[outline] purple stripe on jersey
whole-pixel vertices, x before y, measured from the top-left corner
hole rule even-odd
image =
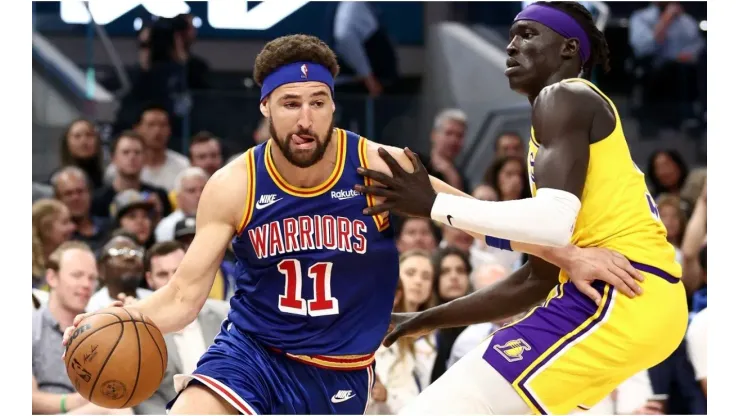
[[[526,384],[530,377],[534,374],[541,368],[547,364],[563,350],[578,340],[582,336],[587,333],[604,320],[607,313],[611,306],[614,290],[610,285],[607,290],[605,305],[596,318],[566,341],[553,350],[541,361],[530,370],[522,379],[518,385],[524,393],[543,415],[548,413],[527,388]]]
[[[563,296],[557,298],[557,291],[546,307],[539,307],[527,317],[511,326],[500,329],[493,336],[483,358],[512,384],[535,360],[566,335],[574,331],[585,322],[596,314],[598,307],[593,301],[581,293],[570,281],[562,285]],[[545,359],[529,372],[529,376],[547,362],[547,358],[552,356],[570,343],[566,342],[550,354]],[[571,339],[575,339],[603,319],[605,308],[597,319]],[[531,401],[539,408],[541,407],[526,389],[522,389]],[[602,281],[593,285],[598,291],[603,292],[605,285]],[[606,299],[608,303],[611,299],[613,290],[610,286]],[[539,409],[545,414],[544,409]]]
[[[630,261],[633,267],[641,271],[655,275],[662,278],[672,284],[679,283],[680,279],[671,275],[663,270],[656,267],[636,262]]]

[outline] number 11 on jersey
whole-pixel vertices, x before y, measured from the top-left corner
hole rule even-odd
[[[300,315],[321,316],[339,314],[338,300],[331,296],[331,275],[333,263],[329,262],[321,262],[311,265],[308,269],[308,275],[313,281],[313,299],[308,301],[302,298],[302,272],[301,263],[295,259],[287,259],[280,262],[277,267],[281,274],[285,275],[285,287],[284,294],[279,296],[278,307],[282,312]]]

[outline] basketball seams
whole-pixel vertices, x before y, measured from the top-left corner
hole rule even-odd
[[[162,366],[161,365],[162,371],[162,376],[164,379],[164,375],[166,371],[166,365],[164,357],[160,348],[156,340],[151,332],[148,327],[149,324],[145,323],[147,322],[140,321],[136,321],[143,323],[144,327],[154,343],[154,344],[157,349],[160,356],[160,359]],[[161,330],[160,333],[161,335]]]
[[[136,390],[136,389],[140,375],[142,363],[141,356],[141,340],[138,329],[136,324],[137,322],[134,318],[132,314],[126,309],[122,308],[129,316],[135,332],[137,340],[138,363],[136,376],[133,387],[131,390],[130,396],[127,400],[120,408],[125,408],[127,404],[131,401]],[[124,332],[122,329],[122,333]]]
[[[80,339],[75,347],[68,355],[64,354],[67,358],[67,362],[66,365],[69,366],[69,361],[79,347],[85,339],[99,331],[113,325],[120,324],[124,322],[121,318],[114,314],[110,313],[100,313],[100,315],[104,314],[111,315],[115,316],[120,322],[113,322],[100,327],[88,333],[84,338]]]
[[[89,395],[88,400],[92,402],[92,396],[95,390],[95,388],[109,360],[123,336],[124,332],[124,323],[130,321],[124,321],[118,318],[121,326],[121,330],[119,334],[118,338],[112,347],[109,353],[106,358],[101,365],[94,383],[91,387]],[[111,324],[106,326],[113,325]],[[103,328],[99,328],[99,330]]]

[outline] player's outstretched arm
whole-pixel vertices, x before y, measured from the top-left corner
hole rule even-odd
[[[391,178],[381,172],[364,170],[362,174],[380,183],[386,187],[367,187],[366,192],[387,199],[383,203],[367,210],[369,215],[387,210],[411,216],[428,217],[463,230],[507,240],[539,245],[561,247],[568,244],[572,235],[572,230],[580,208],[580,197],[584,183],[589,160],[589,140],[595,105],[598,98],[559,84],[542,93],[534,103],[533,122],[541,144],[535,163],[538,190],[536,198],[497,202],[473,200],[466,197],[435,192],[423,168]],[[380,148],[379,153],[382,158],[386,152]]]
[[[424,334],[436,329],[454,327],[459,327],[509,318],[527,310],[544,299],[557,283],[558,269],[553,265],[541,259],[532,256],[527,263],[505,279],[471,294],[421,312],[412,314],[394,314],[396,322],[394,329],[387,335],[383,345],[390,346],[398,337]]]
[[[226,250],[237,228],[244,210],[247,189],[245,169],[243,158],[238,158],[212,176],[205,187],[199,203],[196,218],[196,234],[182,262],[168,284],[143,300],[131,306],[152,320],[163,333],[178,331],[194,320],[205,303]]]

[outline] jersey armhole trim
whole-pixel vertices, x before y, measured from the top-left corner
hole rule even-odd
[[[367,139],[361,136],[358,145],[358,150],[360,163],[363,168],[370,169],[367,154]],[[376,214],[378,215],[373,215],[373,219],[379,232],[384,232],[390,225],[390,215]],[[375,197],[368,194],[366,197],[368,207],[372,207],[376,205]],[[371,181],[368,177],[363,177],[365,186],[371,186]]]
[[[247,168],[247,193],[244,210],[241,221],[237,230],[237,235],[241,235],[244,230],[251,220],[254,209],[254,205],[256,189],[256,178],[254,148],[252,148],[247,151],[245,159]]]

